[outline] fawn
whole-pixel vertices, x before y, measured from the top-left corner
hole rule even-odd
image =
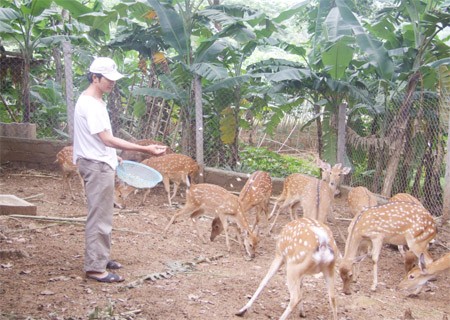
[[[84,198],[84,182],[79,172],[77,166],[73,162],[73,146],[65,146],[57,153],[55,162],[58,164],[62,172],[63,183],[64,185],[63,190],[64,194],[67,189],[66,186],[68,186],[72,199],[75,200],[75,196],[71,184],[71,178],[76,175],[78,176],[81,182],[81,185],[83,189],[83,200]]]
[[[378,203],[377,197],[365,187],[359,186],[351,189],[348,194],[348,203],[352,217],[356,216],[361,211],[366,208],[372,207],[377,205]]]
[[[423,205],[418,199],[411,195],[407,193],[397,193],[388,200],[388,202],[408,202],[422,206],[424,206]],[[399,252],[404,258],[409,253],[405,252],[403,245],[399,245],[398,248]],[[412,260],[409,264],[412,265],[413,261]],[[405,267],[408,268],[407,264],[405,264]],[[405,271],[409,271],[408,269]],[[412,259],[411,256],[410,259]],[[414,259],[415,261],[415,256]]]
[[[239,201],[241,209],[244,214],[248,213],[251,209],[256,208],[255,218],[255,222],[253,226],[253,230],[258,224],[260,215],[263,211],[267,220],[268,216],[268,208],[270,199],[272,192],[272,181],[269,173],[262,171],[257,171],[251,174],[239,195]]]
[[[172,153],[156,157],[152,157],[144,160],[142,163],[160,172],[163,178],[163,182],[168,198],[169,206],[172,206],[172,200],[176,194],[179,186],[181,183],[185,183],[189,187],[195,178],[199,171],[199,166],[196,161],[188,156],[181,154]],[[150,190],[147,190],[142,200],[141,204],[145,203],[145,199]],[[170,182],[173,182],[174,186],[172,196],[170,190]]]
[[[248,216],[249,211],[254,208],[256,209],[255,216],[255,221],[252,227],[253,232],[259,223],[260,214],[264,212],[267,220],[268,208],[270,199],[272,192],[272,181],[269,173],[262,171],[256,171],[251,174],[239,195],[239,202],[241,211]],[[210,240],[212,241],[223,231],[223,227],[219,218],[215,217],[213,220],[211,226],[211,231]]]
[[[391,202],[408,202],[416,204],[423,206],[423,205],[418,199],[411,195],[407,193],[398,193],[390,198],[388,201]]]
[[[378,203],[377,197],[365,187],[361,186],[353,188],[349,191],[347,200],[350,211],[353,218],[355,216],[364,210],[370,207],[376,206]],[[363,241],[360,245],[358,251],[358,256],[361,256],[361,260],[353,265],[353,279],[355,282],[359,275],[360,271],[360,263],[365,256],[370,255],[371,249],[370,243],[367,241]],[[350,225],[347,232],[350,233]]]
[[[322,272],[327,285],[329,302],[332,312],[334,320],[337,320],[337,310],[335,294],[335,265],[339,252],[330,229],[325,225],[313,219],[305,218],[300,218],[290,222],[284,226],[278,238],[276,245],[275,257],[271,264],[267,273],[259,285],[257,289],[247,304],[235,314],[242,317],[252,305],[269,281],[277,272],[282,265],[286,262],[286,274],[287,284],[290,295],[290,300],[288,305],[280,319],[286,319],[300,301],[300,314],[303,318],[306,315],[303,309],[302,296],[302,281],[305,275],[318,273]]]
[[[307,206],[306,201],[302,206],[302,200],[305,194],[309,193],[309,201],[312,203],[314,196],[318,202],[320,195],[317,191],[315,192],[309,190],[315,188],[311,185],[308,189],[308,192],[305,191],[306,187],[312,183],[317,183],[321,180],[313,177],[297,173],[289,176],[285,179],[282,193],[277,200],[269,217],[270,220],[273,215],[276,215],[269,229],[269,233],[270,233],[275,224],[275,223],[280,212],[289,207],[291,219],[292,220],[298,216],[296,215],[297,207],[301,205],[303,210],[304,205]],[[342,168],[342,164],[338,163],[331,167],[331,165],[319,159],[318,159],[317,164],[322,170],[322,180],[328,183],[333,192],[333,196],[338,193],[338,187],[341,180],[342,176],[348,174],[351,169],[347,167]]]
[[[421,206],[405,202],[388,203],[369,208],[361,212],[354,217],[349,227],[349,232],[345,247],[345,253],[340,266],[339,270],[343,283],[343,290],[345,294],[350,294],[350,285],[352,278],[352,266],[357,261],[356,257],[360,244],[370,240],[372,248],[373,272],[373,282],[371,288],[372,292],[376,290],[378,282],[377,277],[379,256],[383,243],[388,243],[396,245],[403,245],[407,244],[412,252],[418,257],[423,253],[428,264],[432,259],[427,250],[428,243],[436,236],[437,231],[435,221],[425,208]],[[405,258],[405,265],[411,262]]]
[[[298,207],[304,188],[309,182],[313,181],[318,178],[299,173],[294,173],[285,178],[283,185],[283,189],[281,194],[276,201],[271,213],[270,212],[269,220],[275,213],[278,206],[278,211],[276,217],[278,216],[279,212],[284,210],[285,208],[289,207],[290,212],[291,220],[295,219],[294,217],[294,213]],[[318,158],[316,163],[318,167],[322,169],[322,180],[329,181],[330,179],[331,171],[330,173],[331,166],[327,163]]]
[[[421,254],[419,258],[419,265],[410,271],[400,283],[399,288],[403,290],[410,291],[415,290],[413,294],[419,294],[422,288],[429,280],[433,278],[437,275],[445,271],[450,270],[450,252],[430,263],[426,263],[424,254]]]
[[[245,216],[242,212],[240,208],[238,197],[234,195],[225,189],[217,185],[202,183],[193,185],[187,190],[186,197],[186,202],[184,206],[174,214],[164,230],[165,234],[169,228],[177,217],[189,214],[198,236],[205,244],[206,242],[203,236],[200,232],[198,228],[196,219],[204,214],[209,213],[220,219],[222,225],[225,233],[227,249],[230,251],[230,246],[228,232],[228,221],[236,223],[237,227],[244,239],[243,244],[247,254],[250,258],[254,258],[257,244],[259,239],[251,229]]]
[[[70,180],[74,175],[78,175],[80,179],[82,188],[84,194],[84,181],[79,173],[77,166],[73,162],[73,146],[67,146],[57,153],[57,159],[56,161],[60,167],[63,173],[63,180],[64,184],[69,186],[69,188],[73,201],[75,198],[71,184]],[[121,209],[125,207],[124,201],[131,191],[135,190],[133,187],[129,186],[122,182],[116,179],[115,184],[115,195],[114,206]],[[86,202],[86,200],[83,193],[83,201]],[[63,191],[67,190],[64,186]]]

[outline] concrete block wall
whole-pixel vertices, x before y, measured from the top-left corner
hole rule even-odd
[[[0,136],[0,166],[23,167],[32,169],[55,170],[58,168],[55,162],[57,153],[68,144],[60,141],[52,141],[1,136]]]

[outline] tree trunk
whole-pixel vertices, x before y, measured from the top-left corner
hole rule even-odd
[[[316,104],[314,106],[314,116],[316,117],[317,135],[318,149],[317,151],[320,159],[322,159],[323,141],[323,137],[322,139],[323,134],[322,125],[320,117],[318,116],[320,113],[320,106]]]
[[[203,116],[202,93],[202,89],[200,76],[196,75],[194,79],[194,87],[195,105],[196,115],[195,119],[196,129],[195,133],[196,135],[196,160],[199,165],[200,169],[200,183],[203,182],[204,155],[203,134],[204,130],[203,129]]]
[[[24,52],[23,57],[23,71],[22,76],[23,74],[22,81],[22,98],[24,111],[23,114],[23,120],[21,120],[25,123],[29,123],[30,121],[31,108],[30,99],[30,66],[32,57],[26,52]]]
[[[391,155],[386,166],[386,173],[383,186],[381,193],[383,196],[390,197],[392,192],[392,190],[401,156],[405,146],[404,144],[406,127],[410,116],[410,110],[413,99],[413,95],[417,86],[418,81],[421,73],[417,72],[410,77],[405,98],[401,107],[394,120],[390,131],[387,136],[387,141]]]
[[[398,177],[397,181],[394,186],[394,194],[402,192],[406,192],[409,184],[409,180],[411,171],[411,167],[413,159],[414,154],[413,153],[414,151],[412,147],[413,131],[413,126],[414,120],[410,119],[408,123],[406,133],[407,135],[405,139],[404,156],[402,166],[400,171]]]

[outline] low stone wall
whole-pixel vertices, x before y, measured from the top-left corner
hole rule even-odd
[[[53,170],[57,169],[57,164],[55,163],[56,155],[67,143],[59,141],[51,141],[10,137],[0,136],[0,166],[23,167],[33,169],[38,169]]]
[[[30,139],[36,139],[36,124],[26,123],[6,123],[0,122],[0,136],[11,137],[23,138]]]

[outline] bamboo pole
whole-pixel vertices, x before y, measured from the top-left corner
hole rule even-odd
[[[70,141],[72,141],[73,137],[73,120],[74,108],[73,83],[72,60],[72,49],[71,45],[69,41],[65,41],[62,43],[64,59],[65,83],[65,91],[66,95],[67,111],[68,127],[69,131]]]
[[[444,201],[443,205],[442,216],[441,225],[445,225],[448,221],[450,214],[450,137],[447,141],[447,145],[446,170],[445,176]],[[450,117],[449,115],[448,136],[449,138],[450,136]]]

